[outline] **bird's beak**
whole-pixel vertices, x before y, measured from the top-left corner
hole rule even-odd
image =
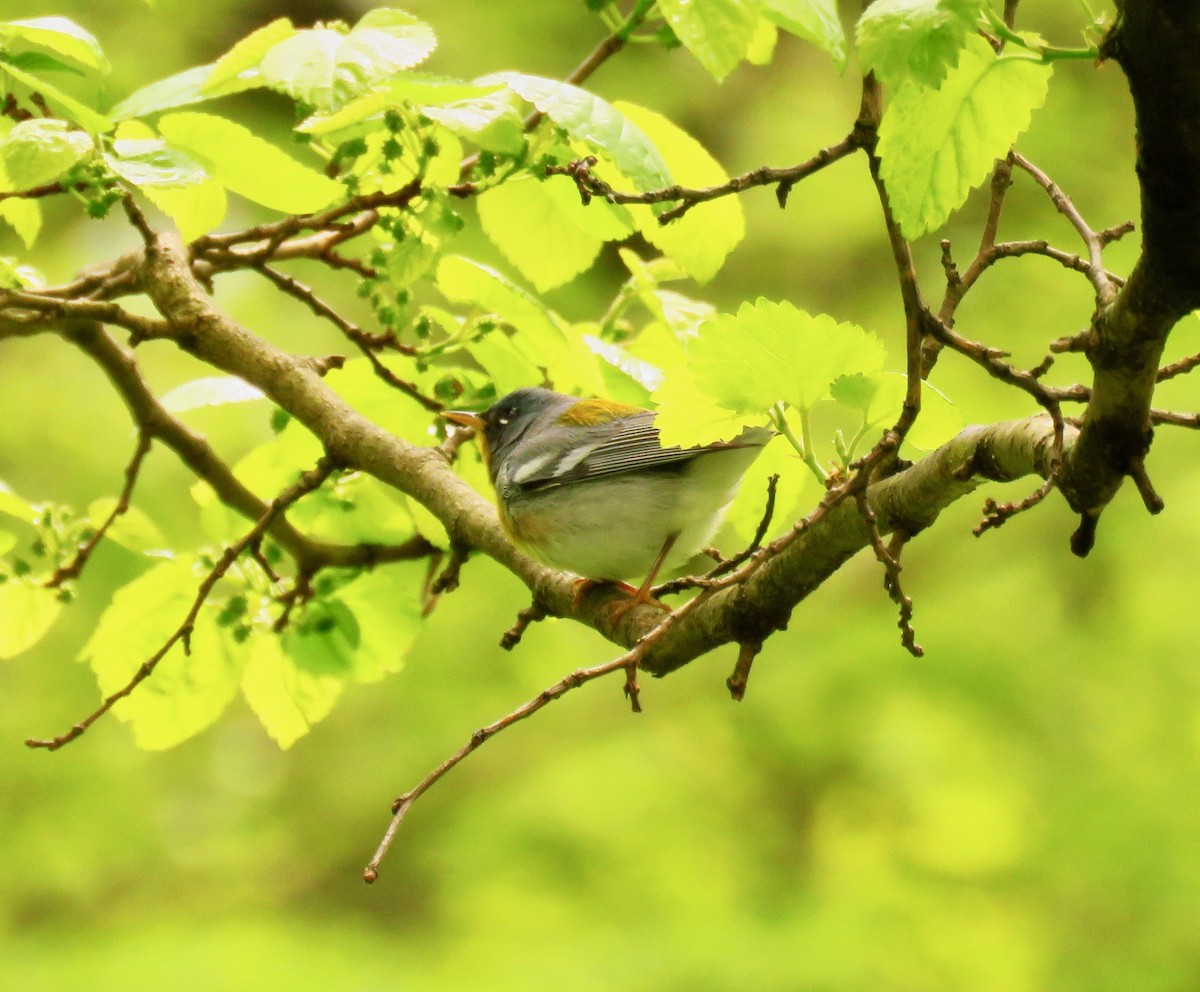
[[[485,425],[484,419],[477,414],[466,411],[444,411],[439,415],[444,419],[465,427],[469,427],[477,429],[482,429]]]

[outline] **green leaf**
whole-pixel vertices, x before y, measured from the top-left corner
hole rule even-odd
[[[209,79],[214,69],[214,65],[203,65],[186,70],[141,88],[115,106],[110,113],[118,121],[145,117],[162,112],[249,90],[263,85],[262,80],[256,76],[232,78],[219,86],[209,86]]]
[[[65,17],[53,16],[0,23],[0,48],[10,59],[27,49],[49,53],[57,59],[86,73],[105,76],[112,68],[96,38],[82,27]]]
[[[491,268],[460,256],[447,256],[439,263],[436,279],[437,289],[451,302],[472,304],[484,312],[495,314],[518,331],[512,340],[531,362],[550,371],[557,388],[567,391],[577,390],[594,395],[604,391],[593,357],[578,337],[568,336],[566,327],[536,298]]]
[[[282,636],[282,648],[285,654],[296,666],[312,675],[345,678],[352,671],[360,642],[360,626],[351,608],[337,598],[330,598],[311,601],[303,610],[293,614],[292,622]]]
[[[815,477],[788,442],[783,437],[775,437],[765,447],[744,475],[736,495],[725,515],[725,523],[734,529],[744,545],[754,534],[764,515],[769,477],[773,474],[779,475],[773,518],[764,539],[769,540],[793,526],[796,520],[803,515],[806,493],[815,483]]]
[[[342,679],[326,675],[315,674],[300,667],[285,655],[279,637],[266,633],[253,636],[250,646],[249,659],[241,680],[241,690],[248,704],[272,739],[283,749],[287,749],[329,713],[335,704],[344,684]]]
[[[166,410],[174,414],[200,408],[256,401],[266,398],[261,390],[234,376],[205,377],[189,381],[176,387],[163,396],[160,401]]]
[[[5,555],[17,545],[18,539],[15,535],[8,531],[0,530],[0,556]]]
[[[694,207],[682,217],[663,226],[648,208],[637,208],[635,212],[642,235],[676,262],[697,282],[705,283],[715,276],[732,250],[745,236],[745,221],[740,199],[734,196],[726,196]],[[636,105],[621,102],[614,106],[643,131],[660,151],[674,181],[684,186],[702,187],[728,182],[728,174],[700,143],[662,115]]]
[[[525,146],[524,120],[512,102],[512,94],[506,90],[499,91],[439,106],[423,105],[422,112],[431,119],[440,123],[456,134],[473,142],[482,149],[510,155],[518,155]]]
[[[814,44],[830,55],[839,69],[844,69],[847,61],[845,32],[838,14],[836,0],[759,0],[760,7],[766,16],[784,29]]]
[[[0,202],[0,219],[4,220],[15,232],[28,249],[35,243],[41,228],[42,214],[40,205],[34,200],[11,198]],[[0,173],[0,182],[5,182],[5,176]]]
[[[130,725],[139,748],[166,749],[186,740],[215,721],[236,692],[241,673],[241,653],[226,643],[215,621],[211,607],[202,608],[191,637],[191,653],[186,655],[181,644],[176,644],[138,688],[112,708],[114,715]],[[193,571],[190,557],[157,565],[117,591],[79,658],[88,661],[97,678],[102,695],[108,695],[128,685],[142,663],[155,654],[182,623],[196,595],[201,579]]]
[[[379,567],[372,571],[363,573],[337,593],[337,599],[352,611],[360,630],[360,643],[349,676],[357,682],[374,682],[401,669],[406,656],[424,625],[423,600],[427,570],[424,562],[402,562]]]
[[[856,36],[863,64],[874,72],[887,85],[896,87],[909,80],[935,87],[941,84],[949,69],[955,66],[968,36],[974,32],[980,14],[981,0],[876,0],[864,12],[858,23]]]
[[[35,508],[28,502],[16,495],[6,483],[0,480],[0,513],[6,514],[26,522],[32,522],[37,516]]]
[[[215,90],[247,70],[256,68],[263,57],[271,48],[296,34],[296,30],[289,18],[281,17],[259,28],[240,40],[224,55],[212,64],[210,73],[201,86],[205,90]]]
[[[72,129],[68,123],[60,120],[35,118],[17,123],[0,143],[0,153],[3,157],[5,174],[13,190],[26,190],[54,181],[94,149],[92,138],[82,131]]]
[[[106,133],[114,127],[112,120],[54,86],[41,77],[26,72],[5,57],[0,56],[0,70],[41,95],[49,107],[57,114],[78,124],[91,133]]]
[[[831,399],[862,414],[865,427],[870,428],[891,426],[899,417],[906,393],[907,380],[905,374],[892,372],[874,372],[843,377],[832,384]],[[953,437],[963,426],[960,412],[941,391],[927,382],[922,384],[921,410],[917,420],[906,436],[906,441],[921,450],[932,450]]]
[[[539,77],[513,73],[501,73],[476,81],[481,84],[502,82],[548,117],[572,137],[588,144],[608,157],[639,190],[657,189],[671,184],[672,178],[662,156],[644,133],[609,103],[573,85]]]
[[[597,337],[593,334],[583,333],[584,344],[601,360],[597,363],[605,386],[604,394],[606,398],[628,405],[649,408],[651,391],[643,382],[650,382],[656,385],[662,380],[662,371],[629,354],[620,346]],[[600,326],[593,324],[581,324],[579,330],[587,328],[598,331]]]
[[[720,440],[728,440],[738,435],[745,426],[751,423],[761,425],[764,419],[762,412],[745,413],[732,411],[715,403],[713,398],[699,388],[687,368],[683,366],[669,369],[663,382],[653,393],[652,400],[656,410],[656,423],[664,445],[697,446]]]
[[[418,72],[404,72],[390,79],[386,91],[393,100],[424,108],[432,106],[446,107],[463,102],[471,101],[505,90],[504,84],[496,83],[485,85],[475,82],[465,82],[458,79]]]
[[[757,24],[756,12],[743,0],[659,0],[658,5],[660,11],[681,42],[716,79],[723,80],[743,58],[755,36]]]
[[[399,10],[378,8],[370,11],[347,33],[324,27],[302,31],[274,46],[261,61],[260,72],[268,85],[320,110],[333,110],[398,72],[422,62],[436,48],[436,39],[431,28],[418,18]]]
[[[541,292],[557,287],[591,266],[605,241],[623,239],[633,232],[627,210],[597,198],[584,206],[574,181],[568,177],[555,175],[541,180],[526,176],[509,181],[486,191],[477,198],[480,221],[485,233],[510,262]]]
[[[265,206],[287,213],[309,213],[325,207],[343,194],[342,186],[318,171],[300,163],[239,124],[218,116],[194,112],[178,112],[163,116],[159,122],[159,129],[168,142],[204,164],[207,170],[229,190]]]
[[[227,201],[224,187],[214,178],[203,182],[176,188],[156,186],[145,187],[142,191],[147,198],[174,221],[184,241],[190,241],[213,230],[219,226],[226,213]]]
[[[717,404],[736,413],[761,413],[778,402],[806,411],[828,396],[831,382],[840,376],[880,369],[885,356],[881,341],[856,325],[835,322],[828,314],[809,315],[786,302],[776,303],[761,298],[753,304],[743,303],[736,316],[720,315],[704,324],[688,350],[688,365],[699,388]]]
[[[11,256],[0,256],[0,288],[20,290],[45,288],[46,281],[43,275],[32,266],[19,264],[16,259]]]
[[[189,156],[176,149],[169,148],[163,140],[151,137],[135,139],[119,139],[112,142],[113,153],[104,155],[105,161],[114,172],[127,182],[140,188],[155,187],[176,188],[203,183],[210,178],[201,165]]]
[[[161,553],[169,546],[169,542],[151,518],[136,506],[129,506],[113,523],[105,533],[105,538],[135,553]],[[113,497],[103,497],[92,502],[88,507],[87,516],[90,524],[98,529],[117,505],[117,499]]]
[[[542,371],[519,349],[502,329],[497,329],[464,346],[466,350],[494,381],[497,394],[503,395],[516,389],[541,381]]]
[[[985,180],[997,158],[1004,156],[1045,99],[1051,67],[1020,56],[997,56],[982,38],[969,38],[958,64],[937,91],[909,82],[897,91],[880,124],[878,150],[881,161],[881,172],[894,212],[906,237],[914,238],[941,225],[964,201],[971,188]]]
[[[27,248],[33,247],[41,227],[42,214],[40,205],[35,199],[10,198],[0,201],[0,219],[6,222],[15,232]],[[0,152],[0,190],[9,190],[14,188],[5,168],[3,154]],[[10,133],[15,124],[10,118],[0,116],[0,148],[2,148],[4,138]],[[7,288],[22,288],[19,284]]]
[[[0,659],[12,658],[34,646],[48,632],[63,607],[56,590],[48,589],[38,583],[15,578],[11,578],[0,584]]]
[[[762,66],[769,65],[773,59],[778,38],[778,29],[776,25],[765,17],[760,15],[757,20],[755,34],[747,50],[745,57],[746,61],[753,65]]]
[[[421,74],[406,73],[390,80],[386,86],[378,87],[348,102],[332,113],[316,113],[301,123],[295,130],[316,136],[334,136],[336,140],[342,140],[344,131],[348,137],[350,128],[369,118],[382,118],[383,111],[389,107],[404,105],[435,108],[486,96],[501,91],[510,96],[501,83],[486,86]]]

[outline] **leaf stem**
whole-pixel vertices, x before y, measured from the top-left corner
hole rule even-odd
[[[786,409],[783,403],[777,403],[770,409],[770,416],[776,428],[794,448],[807,466],[822,484],[827,480],[812,452],[811,431],[806,411],[801,411],[801,436],[797,436],[787,417]]]

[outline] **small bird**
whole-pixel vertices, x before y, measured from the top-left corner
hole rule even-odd
[[[734,440],[689,448],[663,447],[651,410],[600,399],[582,399],[531,386],[505,395],[484,412],[448,411],[441,415],[453,423],[474,428],[496,494],[501,522],[515,544],[543,562],[597,583],[646,577],[629,602],[621,604],[621,614],[635,604],[653,601],[648,591],[663,567],[683,564],[703,548],[712,537],[746,470],[773,434],[768,428],[747,428]]]

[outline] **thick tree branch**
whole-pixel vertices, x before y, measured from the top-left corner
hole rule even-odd
[[[1098,517],[1128,474],[1142,464],[1150,443],[1149,414],[1162,352],[1170,330],[1183,315],[1200,305],[1200,183],[1200,133],[1194,125],[1200,118],[1200,22],[1193,5],[1166,0],[1126,4],[1100,51],[1121,65],[1129,81],[1137,119],[1138,175],[1141,188],[1143,248],[1130,278],[1113,303],[1099,312],[1083,345],[1094,372],[1090,399],[1071,458],[1065,467],[1063,490],[1084,519],[1074,550],[1086,554]]]
[[[221,501],[249,519],[258,521],[267,513],[268,505],[243,484],[203,437],[171,414],[151,392],[141,377],[133,352],[121,345],[96,323],[70,323],[54,329],[77,346],[98,364],[124,402],[143,437],[160,441],[175,453],[194,474],[211,486]],[[406,560],[432,553],[435,549],[423,541],[409,545],[392,546],[332,544],[307,537],[290,524],[282,512],[271,517],[267,533],[292,555],[301,571],[313,572],[324,567],[362,567],[395,560]]]
[[[143,268],[146,290],[170,325],[179,344],[206,362],[253,383],[310,429],[337,460],[366,471],[418,500],[441,520],[453,540],[489,555],[525,583],[541,607],[553,615],[575,617],[618,644],[630,647],[662,621],[662,611],[648,607],[631,608],[614,622],[611,607],[622,594],[599,586],[576,603],[575,577],[541,565],[518,550],[503,534],[492,506],[464,483],[438,449],[417,447],[391,435],[362,417],[303,362],[253,335],[216,309],[193,276],[182,247],[169,237],[159,237]],[[828,509],[825,505],[795,532],[763,548],[728,578],[728,586],[710,591],[645,654],[640,666],[656,674],[665,674],[723,643],[759,640],[785,622],[792,608],[856,551],[870,543],[870,534],[852,498]],[[881,534],[902,526],[910,534],[928,525],[947,504],[973,490],[984,478],[1009,479],[1047,471],[1054,432],[1048,418],[973,429],[911,468],[869,487],[868,494]]]

